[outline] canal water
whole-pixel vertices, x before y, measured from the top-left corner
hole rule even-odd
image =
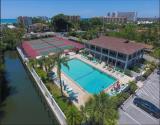
[[[48,109],[46,103],[45,105],[44,99],[42,99],[39,92],[31,78],[21,62],[16,52],[7,52],[5,55],[5,63],[6,77],[10,87],[11,87],[10,95],[5,100],[1,109],[4,113],[3,117],[0,118],[0,124],[9,125],[35,125],[57,125],[57,121],[56,121],[54,116],[52,115]]]

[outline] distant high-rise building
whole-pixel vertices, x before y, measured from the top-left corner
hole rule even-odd
[[[44,16],[39,16],[35,18],[38,18],[44,21],[48,21],[50,19],[48,17]]]
[[[75,22],[78,21],[80,21],[80,16],[76,15],[65,15],[67,20]]]
[[[110,17],[111,15],[109,11],[107,14],[107,17]]]
[[[108,17],[95,17],[98,18],[107,23],[118,23],[116,24],[126,23],[127,22],[127,18],[123,17],[110,17],[106,16]]]
[[[107,16],[101,16],[97,17],[93,17],[93,18],[97,18],[101,20],[102,22],[109,23],[114,23],[118,24],[127,23],[127,18],[123,17],[113,17],[109,16],[111,17]]]
[[[137,19],[137,12],[117,12],[117,17],[123,17],[127,18],[127,21],[131,22],[135,22]]]
[[[116,12],[112,12],[112,17],[117,17],[117,16]]]
[[[32,25],[32,17],[23,16],[19,16],[17,20],[19,24],[21,24],[25,26],[25,27],[29,27],[29,25]]]

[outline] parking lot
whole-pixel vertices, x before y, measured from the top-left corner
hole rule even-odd
[[[156,118],[147,113],[143,110],[133,104],[133,99],[134,101],[135,95],[134,97],[130,97],[124,104],[122,107],[123,108],[119,110],[120,114],[119,124],[122,125],[159,125],[160,123],[160,119],[156,119]],[[152,73],[144,83],[144,86],[137,91],[136,94],[139,97],[147,100],[154,104],[158,107],[160,108],[160,101],[159,103],[160,97],[160,90],[159,77],[155,70],[155,73]]]

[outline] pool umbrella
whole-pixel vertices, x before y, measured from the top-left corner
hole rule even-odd
[[[90,60],[93,58],[93,57],[90,53],[88,56]]]
[[[88,57],[92,58],[94,57],[90,54],[89,53]]]
[[[81,50],[78,52],[82,53],[85,51]]]

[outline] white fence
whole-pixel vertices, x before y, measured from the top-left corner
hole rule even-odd
[[[18,47],[17,46],[17,50],[21,57],[24,62],[29,61],[27,57],[23,54],[22,50]]]
[[[22,58],[22,59],[25,63],[25,64],[29,70],[31,74],[35,80],[39,88],[46,100],[50,107],[50,108],[54,113],[58,120],[61,125],[67,125],[66,118],[66,117],[58,105],[49,91],[46,87],[41,79],[32,67],[31,69],[30,67],[27,63],[26,61],[28,61],[28,60],[24,55],[20,48],[17,47],[17,49]]]

